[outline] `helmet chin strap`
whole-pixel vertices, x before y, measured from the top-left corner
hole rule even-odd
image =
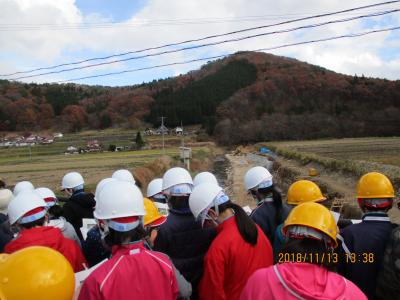
[[[102,241],[103,240],[107,237],[107,236],[109,233],[109,228],[107,222],[106,222],[102,220],[97,220],[96,218],[96,221],[98,225]]]

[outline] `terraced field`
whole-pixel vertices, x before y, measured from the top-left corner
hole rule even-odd
[[[153,149],[136,151],[110,152],[92,153],[65,155],[64,152],[67,147],[72,145],[76,147],[84,147],[89,140],[96,139],[104,145],[104,149],[108,149],[108,144],[114,144],[118,146],[127,146],[131,144],[135,137],[135,132],[126,130],[107,130],[105,131],[88,131],[76,134],[67,135],[50,145],[39,145],[31,147],[31,155],[28,147],[10,148],[4,148],[0,149],[0,178],[4,178],[8,185],[12,185],[21,180],[30,180],[37,186],[46,186],[58,190],[61,179],[64,174],[69,171],[74,170],[81,172],[90,188],[94,188],[95,184],[101,179],[110,176],[114,170],[121,168],[131,169],[145,164],[159,157],[164,154],[174,157],[179,157],[179,152],[180,138],[171,136],[165,137],[166,147],[164,153],[161,148],[161,136],[155,136],[147,138],[147,142],[151,145]],[[192,147],[194,157],[210,150],[208,148],[200,145]],[[189,142],[193,139],[188,136],[187,141]]]
[[[388,138],[374,138],[342,139],[328,140],[285,142],[274,143],[274,145],[293,148],[301,152],[316,154],[325,157],[338,159],[359,160],[379,163],[397,166],[400,167],[400,138],[396,137],[392,137]]]

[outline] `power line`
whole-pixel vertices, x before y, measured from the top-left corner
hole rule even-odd
[[[61,30],[104,29],[126,28],[145,27],[172,26],[191,25],[214,24],[228,23],[249,22],[259,22],[267,20],[287,20],[295,16],[308,16],[311,14],[289,14],[285,15],[273,15],[255,16],[231,18],[208,18],[164,20],[159,21],[155,20],[145,19],[136,21],[124,22],[107,22],[85,23],[43,24],[38,23],[30,24],[16,24],[0,23],[0,32],[15,31],[49,30],[51,31],[56,30]],[[354,13],[346,15],[358,15]]]
[[[209,39],[241,33],[255,30],[278,26],[307,20],[351,12],[359,10],[392,4],[400,2],[400,0],[390,1],[377,3],[369,5],[352,8],[348,9],[325,13],[295,19],[267,25],[252,27],[220,34],[211,35],[199,38],[192,39],[184,41],[166,44],[158,46],[146,48],[138,50],[125,52],[112,55],[91,58],[83,60],[72,62],[55,65],[46,67],[42,67],[34,69],[6,74],[0,74],[0,76],[6,77],[15,75],[20,74],[30,73],[42,70],[48,70],[65,66],[76,65],[92,61],[109,59],[115,57],[119,57],[148,51],[152,50],[156,50],[168,47],[177,46],[184,44],[202,41]]]
[[[233,53],[226,54],[220,55],[201,58],[180,62],[175,62],[166,64],[162,64],[153,66],[126,70],[122,71],[101,74],[88,76],[77,78],[62,80],[53,83],[63,83],[93,78],[106,77],[104,76],[118,75],[128,73],[159,68],[170,66],[187,64],[197,62],[215,59],[222,58],[234,54]],[[246,50],[248,51],[257,52],[274,50],[288,47],[314,43],[323,42],[340,39],[347,38],[353,38],[367,35],[375,33],[386,32],[390,31],[399,30],[400,26],[396,26],[398,27],[393,27],[380,29],[358,33],[353,33],[337,36],[306,41],[300,42],[281,45],[267,48],[263,48],[254,50]]]
[[[146,23],[150,23],[148,22],[164,25],[166,25],[171,22],[198,22],[226,21],[247,20],[271,18],[286,18],[296,16],[308,16],[313,15],[316,13],[306,12],[302,13],[296,13],[276,14],[256,15],[248,16],[226,17],[213,17],[193,18],[187,19],[183,18],[177,19],[138,19],[137,24]],[[135,21],[127,23],[126,21],[105,21],[103,22],[91,22],[69,23],[0,23],[0,27],[21,26],[21,27],[28,26],[45,26],[47,27],[52,26],[57,27],[70,26],[89,26],[114,25],[135,24]],[[324,14],[330,12],[320,12],[317,14]],[[372,13],[376,11],[368,11]]]
[[[312,28],[338,23],[346,22],[369,17],[373,17],[380,16],[391,13],[400,11],[400,9],[394,9],[396,10],[385,11],[377,13],[348,18],[330,21],[314,24],[306,25],[298,27],[270,32],[263,33],[231,39],[230,39],[187,47],[171,50],[167,50],[159,52],[121,59],[82,66],[53,71],[30,75],[22,76],[9,79],[12,80],[17,80],[36,77],[67,72],[76,70],[80,70],[95,67],[112,64],[145,58],[149,57],[153,57],[161,55],[175,53],[180,52],[212,46],[233,42],[236,42],[254,38],[263,36],[290,32],[299,30]]]

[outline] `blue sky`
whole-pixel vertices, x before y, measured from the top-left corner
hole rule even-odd
[[[86,0],[77,0],[76,5],[82,13],[86,15],[95,13],[103,16],[117,22],[126,20],[133,16],[137,12],[146,5],[147,1],[143,0]]]
[[[376,3],[372,0],[355,0],[348,4],[338,0],[305,0],[300,2],[263,0],[237,0],[228,2],[224,0],[203,1],[189,0],[114,0],[43,0],[39,1],[27,0],[0,0],[1,11],[0,38],[0,74],[4,74],[109,55],[134,50],[257,26],[271,24],[290,19]],[[382,33],[351,39],[286,48],[272,51],[273,54],[292,57],[345,74],[362,74],[366,76],[393,79],[400,79],[400,30],[389,33]],[[31,78],[22,80],[28,82],[52,82],[74,78],[146,67],[247,50],[262,48],[303,41],[396,26],[400,26],[400,12],[385,16],[359,20],[289,33],[261,37],[239,42],[114,64],[81,70]],[[193,63],[186,65],[174,66],[112,76],[75,81],[79,83],[117,86],[137,84],[184,73],[200,67],[202,63]],[[251,32],[251,34],[288,28],[357,15],[351,13],[338,16],[289,24]],[[361,14],[392,9],[400,9],[399,3],[388,6],[364,10],[356,13]],[[213,39],[201,43],[219,40]],[[29,27],[22,30],[20,26]],[[9,76],[0,79],[14,78]]]

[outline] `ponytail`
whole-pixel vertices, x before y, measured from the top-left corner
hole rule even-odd
[[[243,208],[236,204],[229,201],[221,204],[218,208],[221,213],[227,209],[232,209],[235,214],[236,223],[241,236],[248,243],[252,245],[256,245],[258,236],[258,231],[256,226],[252,219],[247,215]]]

